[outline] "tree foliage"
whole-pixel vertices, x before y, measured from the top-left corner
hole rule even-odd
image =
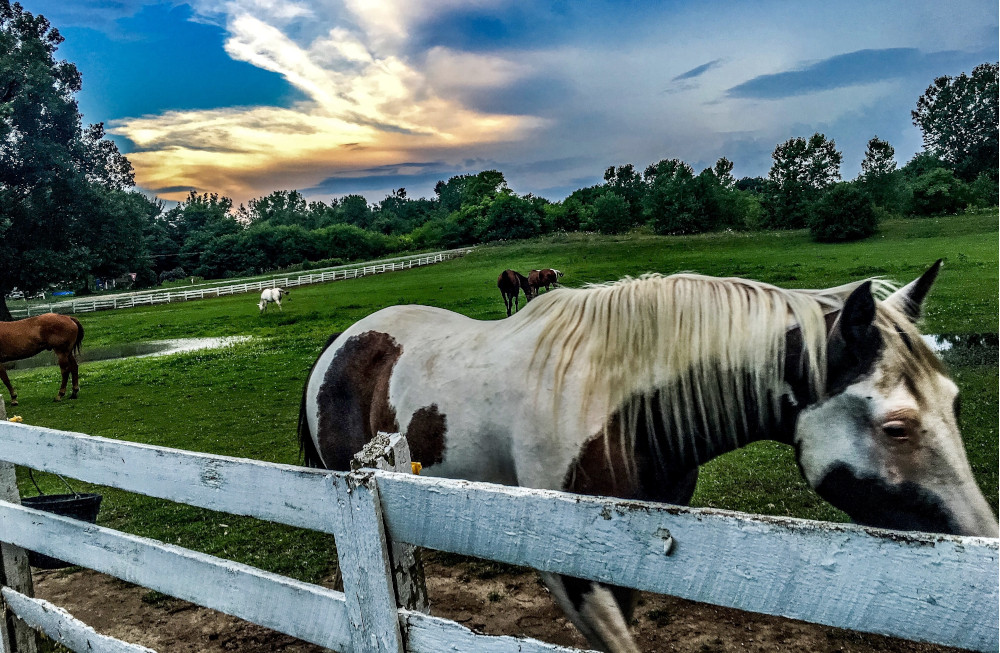
[[[89,275],[112,276],[132,270],[148,260],[143,231],[159,207],[138,195],[125,191],[135,183],[130,163],[104,135],[103,124],[82,128],[75,95],[81,88],[81,77],[74,64],[56,59],[56,52],[63,39],[44,17],[32,15],[16,3],[0,0],[0,319],[12,318],[3,298],[13,286],[29,292],[44,289],[51,283],[79,283]]]
[[[813,208],[808,219],[808,226],[813,239],[822,242],[839,242],[863,239],[875,233],[878,229],[878,215],[869,196],[855,184],[847,183],[837,183],[827,190]]]
[[[995,180],[998,161],[998,124],[1000,120],[1000,105],[998,101],[998,63],[985,63],[974,68],[971,75],[961,74],[957,77],[943,76],[937,78],[918,99],[916,109],[911,112],[913,123],[922,130],[925,149],[948,163],[962,180],[971,181],[984,172],[991,172]]]
[[[804,226],[812,204],[818,199],[823,190],[840,179],[840,168],[842,157],[833,140],[820,133],[816,133],[808,139],[797,137],[778,145],[772,154],[773,163],[769,173],[769,183],[764,193],[765,225],[771,228],[786,229],[800,228]]]

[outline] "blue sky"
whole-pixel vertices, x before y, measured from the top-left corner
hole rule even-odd
[[[998,58],[998,10],[995,2],[837,2],[821,3],[688,1],[658,2],[510,2],[503,0],[201,0],[174,2],[131,0],[21,0],[29,12],[45,14],[67,39],[57,54],[77,64],[84,77],[79,106],[87,122],[103,121],[133,163],[141,188],[166,199],[181,199],[189,189],[226,194],[239,202],[280,189],[297,189],[320,200],[356,192],[376,201],[400,186],[412,197],[432,195],[436,180],[489,168],[502,170],[513,190],[559,200],[574,189],[600,182],[606,166],[633,163],[639,168],[664,158],[681,158],[700,170],[724,155],[733,161],[736,176],[766,175],[776,143],[821,131],[844,152],[843,177],[856,177],[868,138],[876,135],[891,142],[901,165],[921,148],[920,134],[909,118],[917,98],[937,75],[954,75]]]

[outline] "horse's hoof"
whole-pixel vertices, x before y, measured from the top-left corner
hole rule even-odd
[[[16,399],[12,398],[10,405],[13,406],[18,406],[19,404],[19,403]]]
[[[55,398],[54,397],[54,402],[59,402],[63,400],[63,396],[60,395]]]

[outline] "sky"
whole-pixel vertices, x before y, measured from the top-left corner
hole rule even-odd
[[[995,0],[798,2],[763,0],[741,2],[713,0],[512,2],[504,0],[192,0],[188,2],[122,0],[20,0],[28,12],[45,15],[66,39],[56,56],[76,63],[84,79],[78,99],[85,123],[102,122],[134,166],[138,187],[164,200],[182,200],[190,190],[219,193],[242,203],[277,190],[300,190],[308,199],[326,201],[357,192],[374,203],[402,186],[410,197],[432,197],[435,183],[455,175],[500,169],[512,190],[560,201],[574,190],[602,182],[605,168],[632,162],[639,170],[664,158],[680,158],[699,171],[724,156],[732,160],[736,177],[767,175],[775,145],[792,137],[823,133],[843,152],[842,178],[856,178],[868,139],[876,135],[894,146],[900,166],[921,149],[921,135],[909,117],[918,97],[937,76],[970,72],[977,64],[998,60],[998,9]]]

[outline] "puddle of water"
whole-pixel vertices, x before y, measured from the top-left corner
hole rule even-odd
[[[79,363],[128,358],[138,358],[169,355],[178,353],[229,346],[249,341],[251,336],[229,336],[231,337],[190,338],[134,343],[109,347],[84,348],[78,358]],[[56,356],[49,350],[27,359],[3,363],[7,370],[22,370],[57,365]]]
[[[947,362],[953,364],[997,364],[998,358],[998,333],[984,333],[982,334],[953,334],[923,335],[925,342]]]

